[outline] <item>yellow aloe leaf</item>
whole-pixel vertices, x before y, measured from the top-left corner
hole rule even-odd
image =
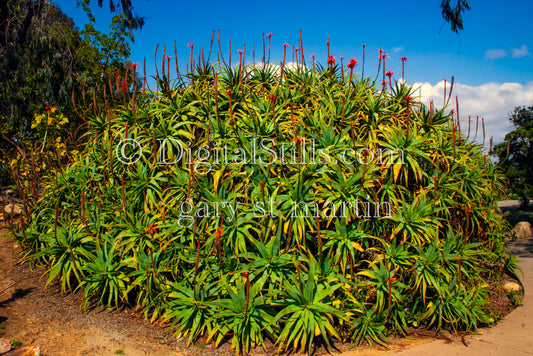
[[[215,194],[217,194],[219,181],[224,169],[224,167],[217,171],[216,171],[214,175],[213,176],[213,180],[214,190]]]
[[[361,252],[364,252],[365,251],[360,244],[356,242],[352,242],[352,246],[356,249]]]

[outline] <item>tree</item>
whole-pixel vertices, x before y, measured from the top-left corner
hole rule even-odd
[[[132,4],[131,0],[120,0],[120,3],[113,0],[109,0],[109,8],[111,12],[120,12],[120,8],[125,16],[125,23],[130,31],[131,30],[142,29],[145,22],[145,18],[138,15],[135,11]],[[81,4],[82,6],[87,12],[90,18],[93,18],[90,9],[91,0],[84,0]],[[98,6],[101,7],[103,6],[103,0],[97,0]]]
[[[533,184],[533,106],[516,107],[509,118],[516,129],[505,136],[505,142],[499,144],[494,147],[493,155],[497,155],[499,159],[499,166],[510,182],[510,192],[516,195],[522,199],[526,206],[532,194]]]
[[[458,33],[459,30],[463,30],[463,22],[462,13],[470,9],[468,2],[465,0],[457,0],[454,7],[451,4],[451,0],[441,0],[441,5],[442,15],[445,21],[449,23],[453,32]]]
[[[55,4],[41,0],[10,0],[0,2],[0,101],[0,183],[3,187],[9,183],[8,164],[15,155],[20,152],[35,133],[31,127],[36,115],[44,113],[46,107],[53,107],[70,119],[63,127],[61,134],[64,139],[68,138],[72,140],[83,132],[80,128],[84,122],[83,113],[95,103],[100,104],[104,99],[104,90],[108,94],[117,89],[118,75],[124,75],[130,51],[129,46],[133,38],[127,15],[123,13],[114,16],[109,34],[97,32],[91,22],[81,31]],[[113,81],[109,80],[112,75]]]

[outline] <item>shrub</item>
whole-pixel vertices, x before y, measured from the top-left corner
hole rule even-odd
[[[49,282],[57,277],[65,290],[83,289],[86,302],[115,308],[125,303],[134,304],[152,318],[170,321],[176,332],[187,335],[191,343],[203,335],[217,344],[229,338],[238,353],[249,351],[269,338],[282,350],[301,348],[309,352],[318,345],[332,346],[332,340],[382,343],[390,331],[405,332],[408,326],[447,327],[468,332],[487,320],[488,301],[485,277],[490,266],[504,262],[506,225],[492,209],[505,183],[480,145],[465,140],[454,114],[424,106],[415,96],[416,90],[399,80],[379,83],[339,67],[331,56],[326,67],[314,63],[312,68],[302,65],[244,65],[243,57],[235,68],[224,62],[213,65],[202,62],[172,83],[162,67],[157,90],[140,92],[120,110],[103,111],[89,119],[85,145],[66,168],[46,178],[41,199],[32,207],[33,216],[20,238],[31,252],[29,259],[48,267]]]

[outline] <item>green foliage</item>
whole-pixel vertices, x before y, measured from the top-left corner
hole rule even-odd
[[[50,140],[58,138],[72,149],[86,128],[85,121],[88,113],[104,106],[104,97],[108,97],[106,105],[116,106],[121,100],[117,99],[123,80],[129,91],[134,78],[127,70],[126,59],[129,55],[129,42],[133,40],[131,32],[125,24],[126,18],[124,14],[115,16],[109,34],[103,34],[95,30],[91,23],[82,31],[54,4],[48,1],[32,1],[11,0],[2,2],[0,37],[0,73],[0,121],[0,170],[2,185],[32,184],[38,185],[39,172],[32,172],[34,182],[28,183],[20,179],[20,174],[29,170],[20,170],[10,164],[17,155],[25,157],[23,165],[40,165],[42,160],[35,157],[36,148],[33,144],[38,132],[32,124],[49,108],[54,108],[68,119],[53,133],[47,133]],[[26,198],[21,189],[17,187],[22,198]],[[60,164],[54,159],[54,164]],[[52,162],[47,162],[50,168]]]
[[[160,78],[160,90],[140,93],[121,107],[91,116],[79,152],[71,154],[70,163],[45,177],[40,200],[28,204],[32,219],[17,234],[27,251],[29,260],[47,267],[49,281],[59,279],[65,290],[83,290],[84,305],[99,304],[112,308],[132,303],[153,320],[168,321],[176,333],[187,336],[189,345],[203,336],[217,345],[229,339],[237,353],[248,353],[269,339],[281,350],[304,350],[310,354],[316,346],[335,347],[334,341],[384,343],[391,332],[405,333],[409,326],[445,327],[468,332],[488,321],[487,265],[506,263],[505,235],[509,228],[491,208],[504,188],[504,178],[496,172],[481,146],[467,141],[450,114],[429,109],[414,99],[414,90],[403,83],[378,84],[354,75],[341,75],[339,66],[309,69],[303,66],[280,70],[273,65],[230,67],[219,63],[199,66],[171,84],[167,76]],[[126,158],[136,158],[136,162],[123,163]]]
[[[465,11],[470,10],[470,6],[466,0],[459,0],[455,1],[455,6],[452,7],[451,0],[441,0],[441,7],[443,19],[450,24],[451,30],[457,34],[459,30],[463,30],[463,19],[462,15]]]
[[[525,207],[527,207],[532,196],[533,184],[533,106],[527,107],[515,107],[509,119],[516,129],[505,136],[505,141],[495,146],[493,154],[497,156],[499,160],[498,166],[509,180],[510,184],[510,193],[515,195],[525,202]]]

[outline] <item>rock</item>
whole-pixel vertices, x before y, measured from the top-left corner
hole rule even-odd
[[[16,216],[22,214],[23,210],[23,205],[19,204],[7,204],[4,208],[4,212],[12,216]]]
[[[502,286],[503,289],[509,292],[519,292],[521,289],[521,287],[517,282],[513,281],[506,281]]]
[[[11,341],[7,339],[0,339],[0,354],[2,354],[11,350]]]
[[[4,354],[1,356],[40,356],[40,349],[38,345],[35,345],[31,344],[31,345],[20,348],[18,348],[14,350]]]
[[[533,237],[533,228],[530,222],[522,221],[517,224],[512,230],[515,237],[518,239]]]

